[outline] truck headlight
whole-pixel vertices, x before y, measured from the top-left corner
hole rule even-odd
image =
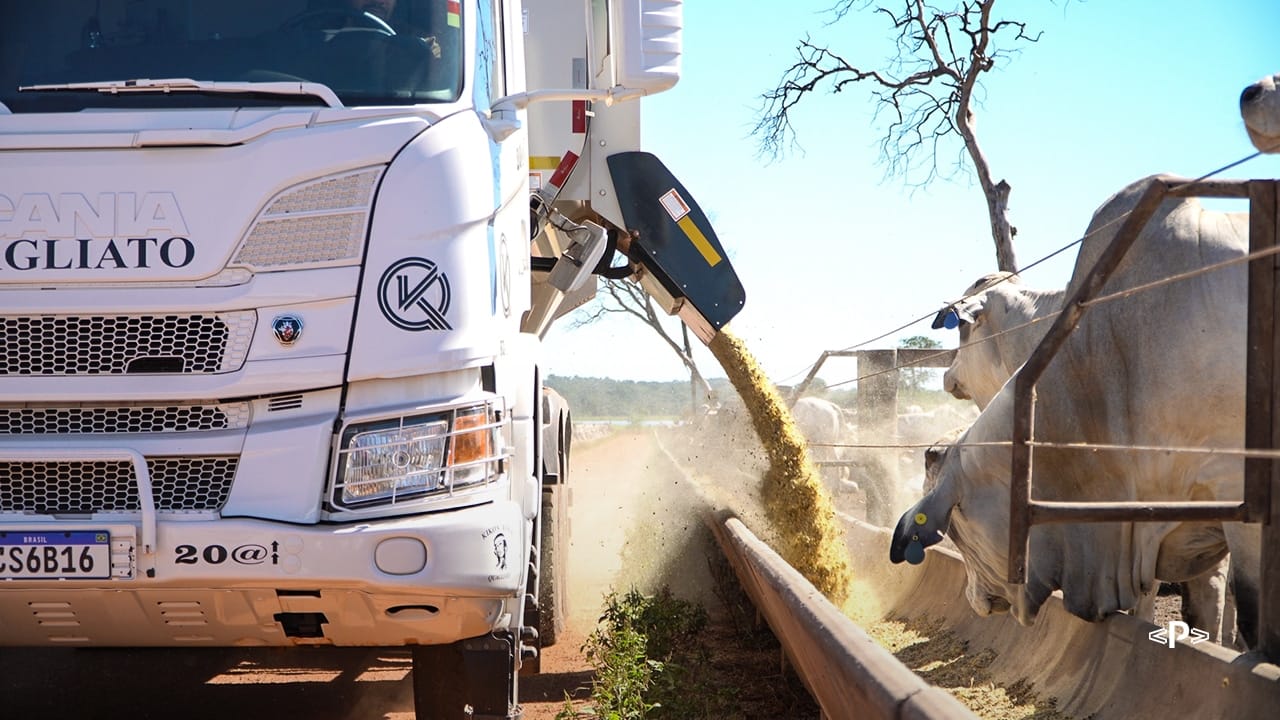
[[[447,495],[495,481],[500,470],[499,431],[502,426],[489,403],[458,408],[439,413],[352,424],[342,432],[333,497],[335,505],[352,508],[381,504],[394,504],[435,495]]]

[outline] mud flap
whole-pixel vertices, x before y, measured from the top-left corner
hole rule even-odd
[[[507,632],[467,639],[446,645],[412,646],[415,720],[519,720],[523,714],[518,704],[518,689],[515,671],[515,642]]]
[[[624,220],[632,236],[629,254],[632,260],[639,262],[675,302],[668,312],[676,313],[706,342],[741,310],[745,301],[744,290],[709,222],[691,195],[658,158],[646,152],[622,152],[610,156],[607,161]]]

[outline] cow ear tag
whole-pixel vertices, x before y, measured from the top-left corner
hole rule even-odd
[[[909,564],[917,565],[923,562],[925,555],[924,545],[920,542],[918,533],[912,535],[911,540],[908,544],[905,550],[905,558]],[[927,516],[923,513],[917,513],[914,518],[916,525],[923,526],[927,521]]]
[[[960,318],[954,308],[948,310],[943,319],[943,324],[946,329],[954,329],[958,327],[960,323]]]

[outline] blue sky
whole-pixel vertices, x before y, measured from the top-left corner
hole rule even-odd
[[[796,381],[823,351],[853,346],[935,311],[981,275],[997,269],[982,192],[971,175],[938,180],[923,190],[907,186],[901,178],[886,178],[878,157],[881,131],[868,90],[856,86],[836,96],[824,89],[804,99],[792,118],[800,147],[776,159],[762,158],[752,130],[760,116],[761,94],[773,88],[796,57],[795,46],[806,34],[856,64],[884,67],[892,52],[886,19],[861,11],[829,26],[831,0],[747,4],[725,0],[691,0],[685,3],[682,78],[674,89],[643,101],[643,141],[681,180],[707,214],[746,288],[747,306],[729,327],[746,342],[774,382]],[[1280,3],[1270,0],[1003,1],[995,8],[1043,33],[1041,40],[987,75],[976,128],[994,176],[1013,185],[1010,206],[1019,265],[1025,266],[1079,238],[1094,211],[1108,196],[1132,181],[1160,171],[1196,177],[1252,154],[1236,104],[1247,84],[1280,70]],[[658,381],[688,378],[677,358],[637,321],[620,318],[577,329],[565,319],[549,334],[544,361],[552,374]],[[1061,287],[1070,275],[1074,249],[1025,273],[1028,286]],[[1280,177],[1280,156],[1264,156],[1221,174],[1223,178]],[[905,336],[928,335],[953,348],[955,331],[932,331],[927,319],[869,347],[893,347]],[[829,362],[820,375],[831,384],[857,377],[853,360]],[[724,376],[704,350],[697,357],[705,374]],[[944,164],[960,150],[959,142],[944,149]]]

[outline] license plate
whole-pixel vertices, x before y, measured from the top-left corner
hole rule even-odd
[[[0,579],[106,579],[111,577],[110,532],[99,530],[85,531],[16,531],[0,532]]]

